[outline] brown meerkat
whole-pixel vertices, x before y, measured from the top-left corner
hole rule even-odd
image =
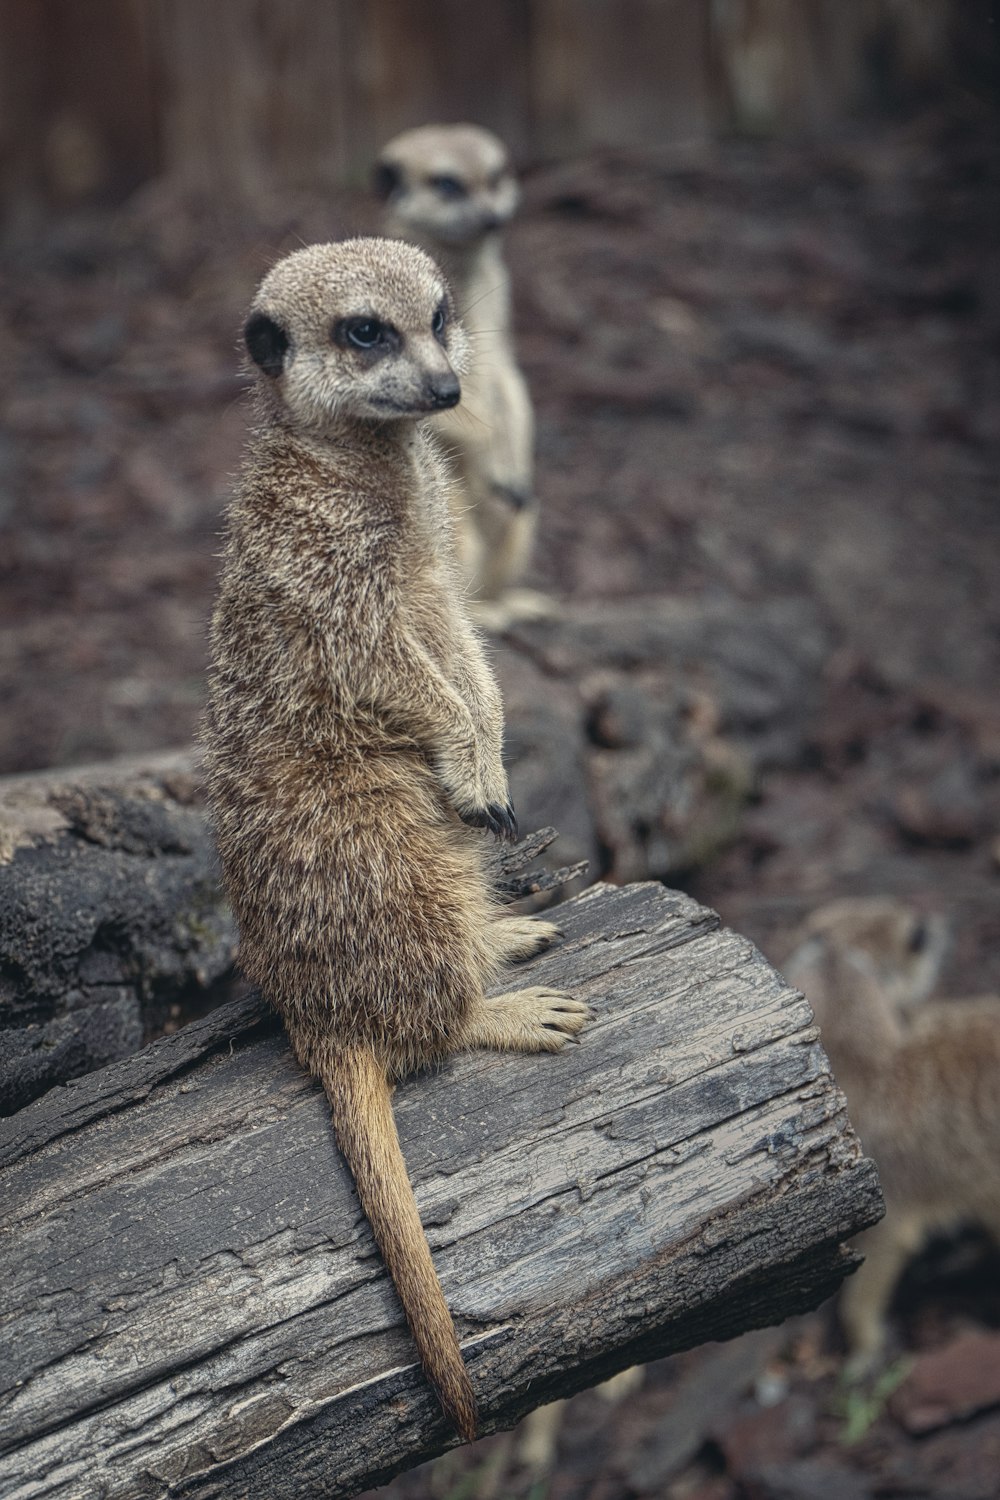
[[[936,981],[945,945],[944,923],[921,915],[889,897],[831,902],[810,914],[782,971],[812,1004],[829,1057],[863,1146],[876,1162],[886,1201],[886,1218],[856,1241],[867,1257],[842,1293],[841,1316],[854,1370],[859,1373],[876,1361],[885,1341],[887,1309],[898,1277],[932,1232],[967,1222],[981,1225],[1000,1243],[1000,1000],[996,997],[930,1002],[925,998]]]
[[[516,831],[501,756],[502,714],[498,688],[467,616],[450,534],[446,469],[423,417],[457,402],[465,346],[446,281],[426,253],[397,241],[362,239],[301,249],[276,265],[259,287],[244,334],[256,372],[257,422],[228,518],[228,537],[213,624],[209,703],[204,733],[207,782],[227,889],[241,930],[241,967],[282,1014],[295,1054],[328,1094],[338,1140],[411,1328],[425,1370],[455,1428],[468,1440],[476,1431],[475,1403],[455,1330],[437,1279],[396,1134],[390,1099],[394,1081],[461,1048],[557,1051],[581,1030],[591,1013],[583,1003],[545,986],[486,996],[506,963],[546,948],[558,932],[550,923],[503,914],[495,905],[485,870],[484,829],[508,838]]]
[[[455,493],[459,551],[479,623],[501,629],[510,619],[547,613],[549,602],[533,591],[515,588],[528,564],[538,521],[533,476],[534,422],[529,392],[515,358],[511,331],[510,280],[502,255],[500,231],[517,208],[519,193],[505,146],[493,133],[473,125],[429,125],[404,132],[383,147],[374,172],[375,191],[385,204],[385,232],[421,245],[442,265],[455,295],[458,314],[472,342],[472,358],[463,382],[463,405],[434,419],[453,459],[460,484]]]

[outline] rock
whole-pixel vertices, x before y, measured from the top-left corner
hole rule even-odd
[[[815,1444],[817,1432],[815,1403],[804,1394],[795,1394],[772,1406],[762,1406],[755,1402],[748,1404],[719,1424],[711,1434],[726,1459],[727,1472],[738,1479],[800,1457]]]
[[[661,1494],[670,1478],[694,1458],[707,1439],[724,1423],[733,1406],[737,1404],[782,1339],[779,1330],[762,1330],[722,1345],[681,1376],[675,1387],[671,1407],[652,1434],[638,1446],[627,1467],[629,1487],[641,1494]]]
[[[966,756],[949,761],[925,780],[904,785],[893,798],[893,813],[900,831],[915,843],[948,848],[970,847],[982,836],[987,818],[987,810],[977,782],[976,768]]]
[[[968,1329],[942,1348],[918,1354],[908,1375],[891,1400],[889,1409],[909,1433],[922,1434],[969,1418],[978,1413],[1000,1404],[1000,1332]]]
[[[742,1494],[749,1500],[872,1500],[875,1491],[871,1482],[860,1473],[834,1460],[818,1459],[791,1463],[770,1465],[745,1478]]]

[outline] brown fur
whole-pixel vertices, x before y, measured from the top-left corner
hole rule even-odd
[[[421,245],[443,266],[455,293],[458,310],[473,344],[463,406],[434,419],[436,429],[446,442],[460,485],[456,492],[456,519],[460,555],[480,617],[501,625],[510,614],[534,614],[544,607],[537,595],[510,588],[520,580],[529,560],[538,519],[533,487],[533,417],[530,398],[514,354],[511,331],[509,276],[501,253],[500,230],[517,208],[518,192],[505,147],[491,132],[469,125],[429,125],[403,133],[382,149],[375,176],[386,200],[385,231]],[[444,196],[434,183],[442,179],[463,189]],[[506,611],[486,604],[505,598]]]
[[[461,603],[442,461],[421,417],[463,360],[463,333],[450,316],[432,326],[451,301],[441,273],[423,251],[391,241],[361,240],[304,249],[283,260],[262,282],[247,327],[248,346],[256,361],[259,418],[231,509],[219,596],[213,620],[210,701],[204,737],[208,785],[225,877],[241,933],[241,966],[280,1010],[298,1059],[321,1081],[330,1099],[335,1129],[429,1376],[448,1415],[465,1438],[475,1435],[475,1404],[456,1336],[424,1239],[392,1118],[389,1090],[393,1081],[460,1048],[484,1046],[556,1051],[586,1023],[586,1006],[544,986],[486,998],[506,960],[526,957],[551,943],[554,927],[497,912],[484,870],[483,826],[509,837],[514,824],[501,757],[502,715],[498,689]],[[343,331],[379,325],[392,347],[356,350]]]
[[[875,1158],[886,1201],[886,1219],[859,1240],[867,1260],[845,1289],[841,1313],[855,1365],[860,1368],[877,1357],[885,1338],[885,1313],[899,1273],[931,1232],[964,1221],[979,1223],[1000,1240],[1000,1003],[995,998],[931,1003],[923,1000],[937,978],[943,947],[943,928],[892,899],[856,899],[833,902],[811,914],[783,971],[812,1004],[826,1048],[864,1148]]]

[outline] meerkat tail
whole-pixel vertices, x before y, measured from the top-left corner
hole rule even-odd
[[[465,1441],[473,1441],[477,1434],[477,1410],[471,1383],[463,1360],[455,1328],[432,1261],[397,1134],[388,1082],[373,1054],[358,1048],[326,1060],[320,1076],[330,1101],[337,1141],[354,1177],[359,1198],[400,1299],[425,1372],[445,1412]]]

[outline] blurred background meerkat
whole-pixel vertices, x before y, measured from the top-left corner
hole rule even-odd
[[[842,1292],[841,1315],[854,1371],[861,1372],[878,1358],[885,1344],[887,1308],[904,1266],[933,1232],[972,1223],[985,1228],[1000,1244],[1000,997],[926,1001],[939,973],[946,943],[943,921],[922,916],[894,899],[840,899],[816,909],[805,922],[783,972],[806,996],[814,1010],[836,1079],[846,1095],[850,1116],[865,1149],[876,1161],[886,1201],[886,1218],[856,1241],[866,1260]]]
[[[511,620],[546,612],[547,600],[533,591],[516,588],[530,560],[537,522],[533,466],[534,423],[530,396],[515,357],[511,333],[510,278],[502,256],[501,231],[518,206],[519,192],[505,146],[493,133],[472,125],[429,125],[404,132],[385,145],[374,170],[374,188],[384,204],[384,231],[416,243],[429,251],[442,266],[454,291],[458,313],[472,342],[471,366],[463,381],[463,406],[434,419],[461,483],[454,500],[460,554],[478,623],[498,630]]]

